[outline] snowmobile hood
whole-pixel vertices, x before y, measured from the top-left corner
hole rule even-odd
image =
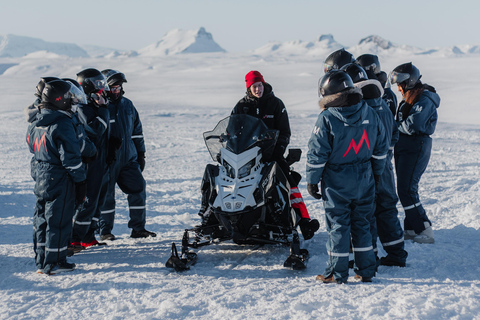
[[[341,121],[350,126],[356,127],[361,125],[366,118],[368,113],[368,109],[369,107],[366,102],[363,100],[358,103],[354,105],[346,107],[331,107],[327,109],[332,115]]]
[[[37,127],[50,125],[53,123],[66,116],[70,118],[71,118],[71,116],[68,112],[60,110],[42,109],[41,109],[39,113],[37,115],[37,121],[36,125]]]

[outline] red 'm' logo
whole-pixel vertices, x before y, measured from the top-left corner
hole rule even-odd
[[[59,96],[54,100],[56,101],[60,101],[63,99],[61,98],[63,97]]]
[[[370,150],[370,144],[366,130],[365,128],[362,136],[358,145],[356,143],[354,139],[353,138],[347,150],[343,156],[344,157],[348,154],[351,149],[352,149],[352,147],[357,155],[359,151],[364,141],[365,141],[367,145],[369,150]]]
[[[39,151],[42,144],[43,143],[45,151],[47,151],[45,140],[45,131],[39,141],[37,136],[35,139],[33,147],[33,150],[34,152],[38,150]]]

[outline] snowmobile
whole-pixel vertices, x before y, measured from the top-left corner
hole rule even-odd
[[[201,188],[202,192],[202,224],[191,229],[186,229],[183,236],[181,254],[177,252],[176,244],[172,243],[171,255],[165,266],[177,271],[188,270],[197,260],[197,254],[188,248],[196,248],[232,239],[235,244],[257,245],[270,244],[291,245],[290,254],[283,266],[296,270],[305,269],[309,251],[300,248],[299,236],[295,226],[295,214],[290,205],[290,186],[287,178],[276,162],[271,159],[279,131],[268,129],[261,119],[238,113],[221,120],[214,129],[203,134],[204,140],[212,158],[218,165],[210,164],[206,166]],[[301,149],[291,149],[286,159],[289,165],[300,160]],[[193,241],[190,241],[192,232]]]

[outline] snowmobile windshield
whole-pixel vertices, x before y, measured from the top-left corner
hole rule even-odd
[[[234,153],[239,154],[256,146],[260,147],[264,158],[270,157],[278,137],[280,131],[268,129],[262,120],[256,118],[245,114],[236,114],[228,117],[220,121],[217,125],[214,130],[210,131],[204,133],[204,140],[213,160],[217,162],[220,158],[220,149],[225,148]]]

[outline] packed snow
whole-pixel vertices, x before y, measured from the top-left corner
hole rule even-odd
[[[0,319],[322,319],[480,319],[480,199],[480,117],[477,67],[480,56],[418,55],[398,52],[380,56],[382,69],[388,72],[401,63],[411,61],[423,72],[423,80],[435,87],[442,99],[437,130],[433,137],[433,151],[429,166],[420,183],[421,199],[433,224],[436,242],[432,245],[405,242],[409,255],[406,268],[380,266],[372,284],[354,281],[352,271],[347,285],[322,284],[314,279],[316,275],[323,272],[328,258],[325,247],[327,236],[324,220],[323,203],[307,195],[305,179],[299,185],[312,217],[319,219],[321,226],[315,238],[301,243],[311,254],[306,271],[292,271],[282,267],[290,248],[281,246],[264,246],[258,249],[226,242],[198,249],[198,263],[187,272],[177,273],[165,267],[172,241],[179,245],[184,229],[199,224],[200,184],[205,164],[213,163],[202,139],[202,132],[212,130],[217,122],[227,116],[245,91],[244,76],[249,70],[259,70],[288,108],[293,135],[290,147],[301,147],[305,155],[309,136],[318,114],[317,82],[323,71],[323,57],[262,56],[247,54],[217,53],[145,57],[73,58],[43,54],[32,55],[27,58],[0,58],[0,101],[2,165],[0,169],[0,268],[4,273],[0,280]],[[158,233],[156,238],[132,239],[129,235],[126,197],[118,190],[116,223],[113,232],[118,238],[106,246],[90,248],[70,258],[78,266],[75,271],[52,276],[36,274],[32,241],[32,219],[35,200],[29,169],[30,156],[25,141],[26,124],[23,109],[34,100],[35,87],[41,76],[75,77],[76,73],[87,67],[119,69],[127,75],[126,96],[134,101],[142,119],[147,151],[147,164],[144,174],[147,181],[147,229]],[[305,157],[294,168],[305,177]],[[399,217],[403,223],[404,212],[399,203]]]

